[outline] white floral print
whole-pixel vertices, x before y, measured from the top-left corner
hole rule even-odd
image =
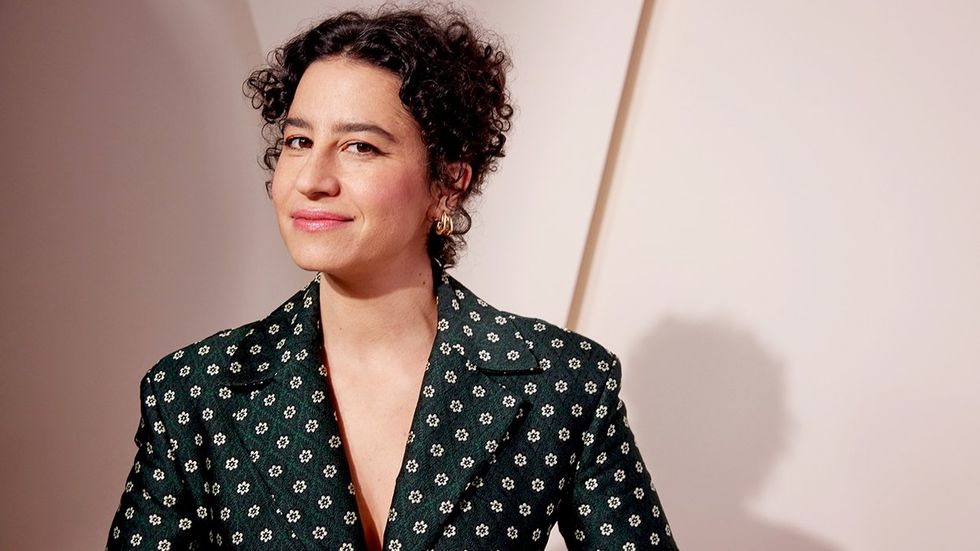
[[[595,341],[547,322],[499,311],[479,298],[433,263],[439,319],[385,529],[384,550],[467,549],[543,549],[556,522],[569,549],[677,549],[650,475],[636,446],[619,393],[622,372],[618,358]],[[147,372],[140,385],[142,415],[134,440],[138,449],[108,536],[107,549],[335,549],[358,551],[366,548],[352,481],[329,392],[329,377],[320,358],[319,275],[264,319],[215,334],[164,357]]]

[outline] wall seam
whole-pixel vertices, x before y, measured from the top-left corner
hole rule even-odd
[[[624,129],[631,110],[638,72],[639,72],[654,5],[654,0],[644,0],[640,12],[618,106],[614,124],[609,143],[586,239],[581,258],[565,326],[572,330],[576,330],[580,321],[585,295],[587,291],[600,234],[622,144]]]

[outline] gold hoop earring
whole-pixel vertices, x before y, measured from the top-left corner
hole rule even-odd
[[[446,236],[453,234],[454,227],[452,218],[449,216],[447,211],[443,211],[440,219],[436,223],[435,231],[437,235]]]

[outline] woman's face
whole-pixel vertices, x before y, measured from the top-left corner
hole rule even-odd
[[[437,206],[427,179],[426,151],[417,123],[399,100],[400,77],[364,62],[335,57],[313,62],[302,75],[284,126],[284,142],[273,178],[271,192],[282,237],[294,261],[303,269],[341,275],[354,275],[395,268],[417,269],[421,261],[428,263],[425,242]]]

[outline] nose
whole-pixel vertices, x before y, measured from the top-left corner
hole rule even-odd
[[[309,152],[296,176],[294,184],[298,191],[310,197],[321,195],[336,196],[340,191],[340,182],[335,161],[327,151],[318,151],[314,149]]]

